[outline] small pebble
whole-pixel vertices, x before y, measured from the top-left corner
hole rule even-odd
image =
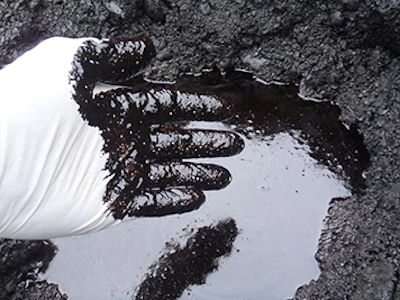
[[[210,13],[211,9],[209,2],[206,0],[202,0],[200,4],[200,8],[201,12],[205,15],[208,15]]]
[[[333,26],[340,26],[344,24],[344,18],[341,12],[340,11],[336,11],[330,15],[330,20]]]

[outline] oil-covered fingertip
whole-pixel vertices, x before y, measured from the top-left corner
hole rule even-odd
[[[149,177],[152,183],[152,186],[162,188],[171,186],[180,187],[189,187],[198,190],[215,190],[223,188],[229,184],[231,180],[231,176],[229,171],[223,167],[213,164],[185,162],[169,162],[171,163],[151,164],[149,172]]]
[[[192,199],[190,202],[183,206],[179,213],[183,213],[196,210],[200,208],[203,203],[204,205],[205,200],[205,196],[203,192],[198,190],[192,190],[190,191],[192,198]]]
[[[203,190],[217,190],[222,189],[229,185],[232,180],[231,173],[225,168],[219,165],[213,164],[203,164],[199,163],[197,164],[193,164],[193,168],[197,168],[197,172],[192,174],[196,179],[194,186]]]
[[[86,52],[94,52],[92,54],[95,67],[92,67],[96,73],[91,75],[98,81],[101,81],[107,83],[120,83],[131,79],[144,69],[150,61],[155,55],[155,46],[149,37],[145,36],[140,36],[132,38],[114,38],[107,40],[100,40],[98,44],[92,49],[86,49]]]
[[[198,209],[205,201],[205,195],[201,190],[197,190],[190,188],[173,188],[166,190],[154,191],[150,191],[143,195],[137,197],[133,201],[137,203],[134,213],[135,216],[150,217],[158,217],[175,214],[180,214],[192,211]]]
[[[230,134],[232,137],[232,143],[230,148],[231,152],[227,155],[232,155],[230,156],[236,155],[242,152],[245,147],[245,143],[241,136],[236,133],[230,132]]]
[[[135,38],[138,41],[143,43],[144,47],[143,49],[139,49],[142,51],[141,54],[142,55],[144,60],[146,61],[150,61],[156,55],[156,51],[155,46],[151,38],[145,35],[142,35]]]
[[[230,172],[225,168],[220,166],[216,166],[219,172],[215,179],[215,185],[213,189],[222,189],[226,187],[230,184],[232,180],[232,176]]]
[[[139,57],[143,58],[144,60],[148,59],[149,60],[154,57],[156,53],[155,46],[152,40],[148,36],[144,35],[140,35],[132,38],[123,37],[110,39],[107,43],[112,50],[113,54],[124,55],[124,54],[135,55],[135,54]],[[108,50],[105,48],[106,52]]]

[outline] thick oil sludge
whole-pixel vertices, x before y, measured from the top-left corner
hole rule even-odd
[[[135,299],[139,300],[148,299],[156,300],[175,299],[182,295],[185,289],[194,284],[204,284],[206,280],[206,276],[218,268],[218,258],[231,253],[232,245],[238,233],[236,226],[235,221],[230,219],[220,221],[216,226],[206,226],[198,229],[187,241],[185,246],[181,247],[178,245],[168,245],[168,249],[167,253],[160,257],[158,261],[150,268],[153,272],[149,272],[138,288]]]
[[[198,210],[180,215],[175,215],[159,218],[141,218],[104,231],[88,235],[53,240],[60,250],[42,277],[58,283],[71,299],[153,299],[151,295],[158,295],[159,299],[282,299],[291,298],[298,287],[319,276],[319,267],[314,257],[330,199],[337,197],[345,197],[363,189],[362,174],[368,163],[368,154],[362,143],[362,138],[354,127],[347,128],[338,120],[339,110],[333,105],[302,100],[298,97],[296,88],[289,86],[268,86],[256,81],[249,74],[236,72],[222,76],[218,73],[212,72],[198,77],[183,77],[174,85],[158,85],[140,80],[129,82],[137,92],[164,90],[201,95],[213,94],[235,104],[236,116],[223,122],[185,122],[185,129],[228,130],[241,135],[245,144],[243,151],[237,156],[190,160],[196,163],[211,163],[225,167],[232,174],[232,182],[224,189],[217,191],[205,191],[206,201]],[[221,247],[220,240],[226,240],[227,247]]]
[[[242,150],[243,144],[239,136],[222,132],[171,130],[163,125],[167,123],[186,120],[211,121],[221,120],[232,114],[232,106],[212,96],[192,94],[165,89],[142,90],[128,87],[94,93],[94,87],[100,83],[114,82],[131,77],[126,74],[137,74],[155,54],[155,47],[149,38],[143,37],[130,40],[126,39],[116,40],[87,41],[78,51],[74,58],[70,79],[75,91],[73,98],[78,105],[80,114],[90,125],[99,129],[104,142],[102,150],[108,157],[106,167],[112,179],[108,181],[107,190],[103,199],[107,204],[112,216],[118,220],[135,216],[161,216],[186,212],[199,208],[205,199],[203,189],[221,189],[231,181],[229,171],[214,165],[187,165],[169,163],[180,161],[184,158],[192,157],[227,156],[236,154]],[[191,147],[187,147],[187,143],[178,141],[185,140],[196,140],[200,143],[191,143]],[[216,138],[226,141],[222,148]],[[168,177],[163,180],[152,180],[163,176]],[[167,163],[161,165],[161,160]]]
[[[2,250],[4,257],[0,271],[0,286],[4,287],[0,294],[0,299],[11,299],[16,289],[15,285],[21,282],[27,282],[26,287],[27,287],[32,283],[39,280],[38,272],[45,272],[48,268],[50,263],[56,254],[57,249],[50,241],[37,241],[9,240],[7,241],[3,240]]]
[[[236,116],[227,122],[235,127],[235,131],[243,134],[247,137],[262,139],[276,134],[293,130],[299,130],[301,138],[305,140],[311,149],[310,155],[329,168],[334,172],[345,177],[357,192],[363,187],[363,178],[362,174],[369,162],[369,155],[363,144],[363,139],[357,130],[356,125],[350,125],[348,129],[339,119],[340,111],[338,107],[326,102],[305,101],[299,97],[297,87],[288,85],[266,85],[254,80],[252,74],[241,72],[232,72],[223,76],[218,72],[213,71],[196,77],[190,76],[181,78],[173,87],[166,85],[165,88],[196,94],[214,94],[222,97],[235,106]],[[161,88],[160,86],[134,79],[128,83],[139,89]]]

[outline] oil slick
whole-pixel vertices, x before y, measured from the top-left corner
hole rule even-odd
[[[292,297],[298,287],[318,277],[319,269],[314,257],[330,200],[335,197],[344,197],[363,189],[362,173],[368,163],[368,155],[355,128],[348,129],[338,120],[339,110],[330,104],[305,101],[298,98],[294,86],[266,86],[253,80],[250,75],[237,72],[223,76],[212,71],[199,77],[184,77],[171,87],[183,92],[214,93],[234,103],[237,109],[237,115],[227,123],[187,123],[186,128],[210,127],[233,130],[244,138],[245,148],[242,153],[232,158],[213,158],[191,161],[221,164],[231,172],[233,180],[228,187],[219,191],[206,191],[207,201],[200,209],[183,215],[137,220],[106,231],[84,236],[52,240],[60,250],[42,278],[59,284],[71,299],[174,299],[178,296],[183,299],[284,299]],[[197,251],[192,251],[192,259],[205,264],[218,264],[204,270],[193,265],[187,264],[193,277],[192,282],[185,282],[186,290],[171,294],[180,280],[178,267],[167,261],[185,260],[184,251],[196,235],[207,227],[210,232],[224,232],[221,222],[233,219],[238,235],[223,235],[234,244],[214,260],[203,260]],[[130,82],[137,88],[148,89],[153,87],[151,83],[140,81]],[[209,242],[210,253],[217,247],[215,243]],[[171,268],[176,270],[177,277],[171,276]]]

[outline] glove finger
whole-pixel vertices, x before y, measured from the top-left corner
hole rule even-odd
[[[135,196],[131,199],[129,203],[124,207],[116,209],[123,215],[131,217],[136,216],[144,216],[149,217],[162,216],[174,214],[180,214],[198,209],[205,201],[205,197],[202,191],[190,188],[171,188],[163,190],[151,190]]]
[[[97,103],[102,106],[104,111],[109,112],[110,116],[121,115],[123,116],[127,124],[134,122],[139,119],[144,121],[149,124],[159,124],[171,122],[192,121],[215,121],[227,119],[233,115],[233,106],[223,99],[219,97],[211,95],[202,95],[163,89],[157,90],[151,90],[147,92],[138,92],[129,88],[120,88],[97,94],[95,98]]]
[[[145,36],[139,36],[141,37],[127,38],[103,39],[102,40],[92,39],[85,42],[79,49],[75,57],[73,66],[76,70],[74,78],[77,79],[82,78],[85,83],[94,83],[98,81],[112,83],[123,81],[131,78],[143,69],[155,55],[155,47],[151,40]]]
[[[73,98],[79,106],[79,110],[83,118],[88,121],[90,125],[97,126],[99,117],[103,119],[105,111],[101,111],[102,107],[101,103],[93,102],[93,90],[97,82],[114,83],[130,79],[144,68],[155,54],[155,49],[151,40],[146,37],[138,37],[130,39],[103,39],[105,40],[90,39],[84,42],[79,48],[72,63],[72,68],[69,79],[74,89]]]
[[[244,143],[240,136],[232,132],[207,130],[191,129],[187,130],[181,129],[155,128],[152,132],[150,136],[151,143],[150,150],[156,159],[164,159],[173,158],[178,159],[189,158],[212,157],[220,157],[231,156],[240,153],[244,147]]]
[[[149,184],[153,187],[166,188],[172,186],[189,186],[203,190],[210,190],[221,189],[227,186],[231,180],[231,176],[228,170],[220,166],[213,164],[205,164],[186,162],[171,162],[169,163],[155,163],[150,165],[148,179],[149,177]]]

